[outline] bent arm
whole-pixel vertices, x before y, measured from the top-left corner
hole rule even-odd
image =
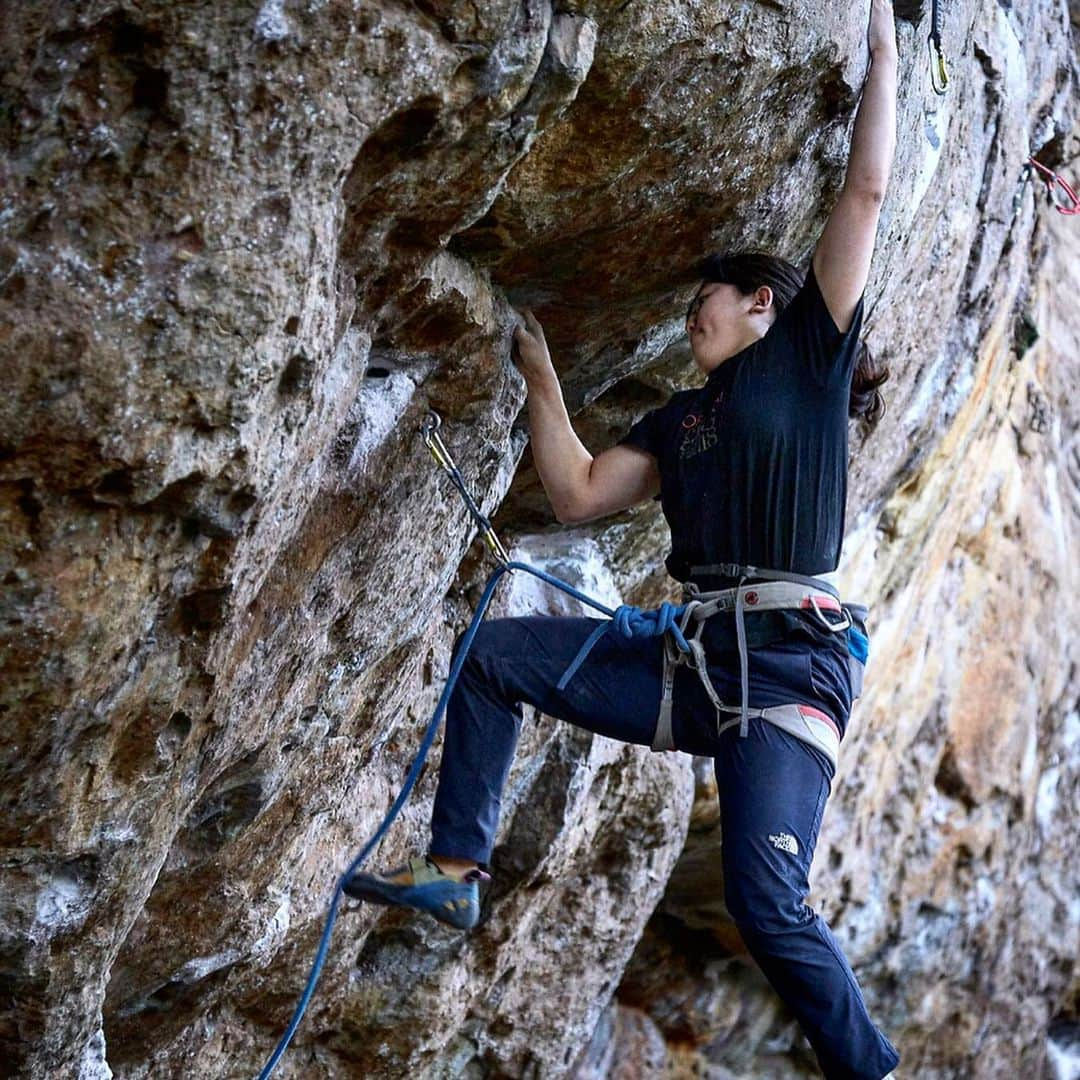
[[[537,471],[558,520],[564,524],[577,524],[610,514],[650,498],[659,491],[660,478],[657,463],[651,454],[633,447],[614,446],[594,458],[579,440],[571,425],[557,378],[552,371],[548,376],[528,378],[529,394],[528,401],[531,444]]]

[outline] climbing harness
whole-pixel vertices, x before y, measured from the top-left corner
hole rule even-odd
[[[440,417],[431,411],[419,429],[433,457],[450,477],[499,565],[493,571],[453,659],[447,681],[404,784],[383,821],[337,881],[311,972],[288,1026],[258,1078],[268,1080],[298,1029],[324,966],[344,887],[385,835],[407,801],[419,777],[472,644],[502,575],[518,571],[529,573],[609,618],[595,629],[560,678],[558,688],[563,690],[602,635],[613,632],[628,638],[664,637],[664,689],[652,750],[675,750],[671,727],[672,692],[676,666],[685,663],[697,672],[717,712],[718,734],[737,723],[745,737],[750,716],[762,718],[824,752],[835,765],[841,734],[828,714],[807,705],[795,704],[752,710],[748,707],[748,657],[743,617],[746,610],[802,609],[811,611],[833,633],[847,632],[853,675],[853,692],[856,697],[868,645],[863,625],[866,609],[855,605],[841,605],[835,587],[826,579],[732,564],[692,568],[692,576],[740,577],[737,588],[702,593],[691,580],[684,589],[684,605],[665,603],[651,612],[624,605],[614,611],[554,576],[525,563],[513,561],[473,499],[455,462],[439,436]],[[701,636],[706,620],[721,611],[735,611],[740,656],[742,700],[739,708],[721,703],[708,676]],[[739,714],[735,719],[720,724],[723,712]],[[822,614],[826,611],[841,613],[835,621]],[[686,636],[692,622],[696,624],[693,634]]]
[[[631,637],[634,621],[647,616],[652,634],[671,633],[664,640],[661,702],[651,750],[660,751],[675,750],[672,720],[674,681],[677,667],[684,664],[695,672],[717,713],[717,736],[738,723],[740,737],[747,737],[749,717],[761,718],[820,749],[837,766],[841,731],[829,715],[808,705],[795,703],[758,709],[749,708],[749,659],[745,621],[746,612],[797,610],[811,612],[829,633],[846,633],[853,695],[861,691],[862,673],[868,653],[868,638],[865,631],[866,607],[856,604],[842,604],[831,575],[809,576],[734,564],[691,567],[691,580],[684,585],[682,607],[665,603],[653,613],[625,607],[618,609],[615,625],[602,624],[590,635],[557,684],[562,691],[602,635],[610,629]],[[707,620],[724,613],[734,613],[740,668],[741,701],[738,707],[721,701],[710,678],[702,636]],[[739,578],[737,587],[703,593],[692,578]],[[733,719],[724,720],[725,713],[737,714]],[[825,615],[826,611],[837,613],[834,619]]]
[[[1059,213],[1066,215],[1075,215],[1080,214],[1080,198],[1074,190],[1065,179],[1048,167],[1036,160],[1034,156],[1030,156],[1024,167],[1029,170],[1033,167],[1043,174],[1041,178],[1046,185],[1048,199],[1055,207]],[[1063,189],[1069,200],[1069,205],[1064,205],[1055,197],[1057,184]]]
[[[928,40],[930,56],[930,70],[931,82],[934,92],[939,95],[946,95],[948,83],[948,74],[942,46],[941,31],[941,21],[939,0],[932,0],[931,25],[931,31]]]
[[[738,577],[739,585],[729,589],[702,593],[691,579],[684,588],[684,595],[689,597],[688,618],[698,623],[691,647],[695,668],[717,712],[717,734],[738,723],[740,738],[748,734],[749,706],[749,664],[745,620],[746,611],[793,610],[811,611],[823,627],[831,633],[844,633],[852,627],[852,619],[841,604],[835,586],[823,576],[813,577],[734,564],[722,564],[718,566],[691,567],[691,577]],[[740,667],[741,700],[738,707],[722,703],[716,695],[704,664],[704,650],[700,640],[707,620],[721,613],[734,611]],[[674,748],[671,726],[673,667],[687,660],[665,648],[664,694],[654,749]],[[811,741],[825,751],[836,767],[841,733],[834,723],[817,710],[811,710],[813,717]],[[803,707],[792,705],[753,710],[753,715],[785,726],[793,719],[799,727]],[[736,718],[723,722],[720,713],[737,713]],[[827,610],[839,613],[839,618],[830,619],[823,613]]]

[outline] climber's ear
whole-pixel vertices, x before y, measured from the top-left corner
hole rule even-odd
[[[844,187],[823,232],[813,256],[814,273],[827,307],[840,331],[845,332],[849,329],[859,300],[866,287],[882,200],[879,194]]]

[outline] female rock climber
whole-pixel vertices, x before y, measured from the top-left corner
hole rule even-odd
[[[657,720],[666,670],[662,640],[601,635],[568,681],[562,678],[599,622],[592,618],[526,617],[483,621],[449,703],[429,852],[385,874],[356,873],[344,890],[354,897],[424,910],[450,925],[468,929],[479,920],[479,882],[486,880],[504,787],[519,734],[522,702],[608,738],[713,757],[721,807],[723,888],[726,904],[753,958],[807,1033],[826,1077],[879,1080],[897,1065],[898,1053],[869,1016],[855,976],[825,922],[804,902],[814,847],[853,697],[850,636],[835,631],[845,617],[825,576],[839,565],[845,514],[849,415],[877,421],[883,404],[877,388],[885,377],[860,341],[864,290],[895,145],[896,43],[890,0],[872,0],[869,34],[870,66],[854,128],[845,183],[804,278],[784,259],[754,253],[706,258],[685,322],[693,358],[705,385],[679,393],[636,423],[618,445],[593,458],[573,432],[541,326],[529,311],[514,332],[515,359],[527,382],[531,442],[536,467],[559,521],[572,525],[612,513],[658,495],[673,538],[667,568],[700,601],[719,598],[719,610],[701,625],[706,674],[687,665],[671,666],[674,688],[663,737]],[[795,604],[763,602],[780,590]],[[738,618],[726,602],[742,591]],[[740,704],[720,714],[716,701]],[[779,722],[795,707],[794,722]]]

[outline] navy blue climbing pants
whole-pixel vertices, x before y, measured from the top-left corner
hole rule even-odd
[[[716,714],[695,672],[681,665],[676,672],[672,731],[679,751],[713,757],[721,810],[724,899],[745,943],[771,985],[800,1022],[829,1080],[878,1080],[893,1070],[900,1056],[870,1018],[854,974],[825,922],[805,902],[811,860],[833,774],[832,764],[820,752],[764,720],[751,718],[748,737],[740,739],[737,725],[716,736]],[[650,746],[660,705],[662,667],[661,640],[603,636],[562,692],[555,685],[599,620],[589,618],[529,617],[487,620],[480,627],[447,708],[444,745],[432,824],[431,853],[489,863],[499,818],[501,796],[515,750],[522,719],[520,701],[537,707],[547,714],[617,740]],[[819,647],[786,639],[750,649],[750,705],[755,708],[798,702],[825,710],[844,728],[851,703],[844,645]],[[722,701],[739,702],[738,655],[720,653],[708,671]]]

